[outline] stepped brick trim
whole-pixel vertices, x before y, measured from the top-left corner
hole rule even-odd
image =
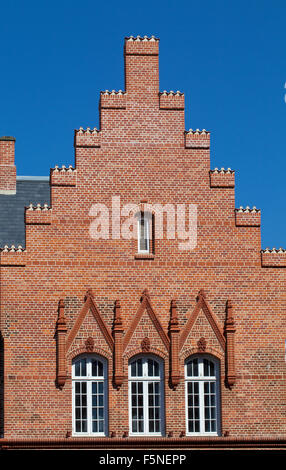
[[[55,168],[50,170],[50,185],[53,186],[76,186],[77,178],[77,170],[70,166],[67,169],[64,165],[60,169],[57,165]]]
[[[34,224],[41,224],[46,225],[51,224],[52,220],[52,209],[47,205],[49,204],[44,204],[44,207],[37,203],[37,206],[33,206],[31,203],[30,206],[25,208],[25,222],[27,225]]]
[[[0,255],[0,262],[1,266],[26,266],[27,262],[27,253],[25,249],[21,246],[16,247],[13,245],[10,247],[6,246],[1,250]]]
[[[235,175],[234,171],[229,168],[226,170],[223,168],[219,170],[217,168],[213,170],[210,170],[210,186],[214,188],[234,188],[235,186]]]
[[[141,37],[139,36],[135,37],[131,36],[125,38],[125,55],[159,55],[159,39],[153,36],[149,38],[148,36]]]
[[[271,249],[267,248],[265,250],[261,250],[261,261],[262,267],[286,267],[286,250],[281,248],[277,249],[275,248]]]
[[[244,208],[240,207],[239,209],[235,209],[235,220],[236,226],[254,226],[259,227],[261,224],[261,211],[255,207],[254,206],[251,210],[249,207]]]
[[[121,90],[117,92],[114,90],[110,92],[107,89],[105,92],[101,92],[100,97],[100,108],[105,109],[109,108],[114,109],[125,109],[126,107],[126,103],[127,93],[121,91]]]
[[[201,130],[198,129],[194,131],[195,130],[190,129],[189,131],[185,131],[185,148],[204,149],[209,149],[210,147],[210,132],[206,131],[205,129]]]
[[[164,92],[159,94],[159,103],[160,109],[179,110],[184,110],[185,105],[184,100],[184,94],[179,91],[178,90],[175,94],[172,90],[168,94],[165,90]]]
[[[101,145],[101,135],[100,131],[95,128],[92,130],[88,127],[85,131],[81,126],[79,129],[74,131],[74,146],[77,147],[84,147],[82,148],[89,147],[93,148],[100,147]]]
[[[125,335],[123,345],[123,351],[125,351],[136,328],[145,310],[146,310],[149,315],[167,350],[169,352],[170,345],[170,341],[154,311],[150,301],[150,297],[147,289],[145,289],[142,294],[141,303],[133,320],[130,326]]]
[[[203,311],[211,326],[223,350],[225,350],[225,339],[223,335],[223,332],[218,323],[211,309],[206,300],[204,291],[202,290],[198,293],[197,303],[183,330],[181,334],[179,347],[181,351],[191,330],[201,309]]]

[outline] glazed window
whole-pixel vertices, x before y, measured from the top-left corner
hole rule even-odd
[[[91,355],[93,356],[81,356],[73,361],[72,368],[72,382],[73,404],[73,435],[107,435],[107,364],[106,360],[100,357]]]
[[[186,361],[185,366],[185,383],[186,403],[187,431],[188,435],[219,435],[219,362],[213,358],[206,356],[193,356]]]
[[[138,253],[149,253],[150,251],[150,219],[148,214],[143,212],[140,212],[140,214],[138,218]]]
[[[163,365],[162,361],[149,356],[147,357],[140,357],[130,361],[129,368],[129,403],[130,435],[148,435],[161,436],[164,432],[164,407],[163,384]]]

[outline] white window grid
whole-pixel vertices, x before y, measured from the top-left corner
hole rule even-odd
[[[73,362],[72,367],[72,423],[72,434],[76,436],[106,436],[108,427],[107,396],[107,362],[105,359],[95,355],[78,356]]]
[[[186,435],[219,435],[220,429],[220,424],[219,413],[220,407],[219,384],[219,363],[214,357],[206,356],[193,356],[187,359],[185,363],[185,392],[186,414]]]
[[[130,436],[160,436],[164,435],[164,404],[163,381],[163,364],[161,360],[148,356],[146,357],[142,356],[130,361],[129,366],[129,422]]]

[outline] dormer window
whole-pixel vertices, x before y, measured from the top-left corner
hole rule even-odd
[[[141,211],[138,220],[138,253],[149,253],[150,251],[150,221],[147,213]]]

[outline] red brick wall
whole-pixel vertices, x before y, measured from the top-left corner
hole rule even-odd
[[[64,437],[72,426],[71,401],[71,359],[79,351],[84,350],[86,338],[93,337],[96,347],[108,359],[109,381],[109,429],[120,437],[128,429],[128,393],[127,366],[130,355],[141,351],[141,342],[148,335],[152,352],[156,351],[165,362],[166,433],[172,432],[175,438],[185,429],[184,360],[191,353],[197,351],[197,341],[204,336],[208,349],[221,360],[221,418],[222,434],[227,431],[231,437],[276,437],[286,433],[285,408],[285,253],[261,254],[260,237],[260,222],[259,217],[235,212],[234,172],[227,170],[210,172],[209,134],[202,131],[185,132],[183,103],[181,95],[159,98],[158,40],[130,41],[125,42],[125,63],[126,89],[123,94],[109,93],[101,95],[100,131],[75,132],[75,169],[57,169],[51,172],[52,210],[26,213],[26,252],[7,252],[1,253],[1,330],[4,338],[5,362],[4,390],[5,398],[4,421],[5,437]],[[181,381],[175,390],[169,386],[169,353],[150,316],[144,312],[123,354],[124,383],[117,389],[112,385],[113,369],[112,351],[91,312],[87,313],[66,355],[68,376],[62,389],[56,386],[57,357],[56,326],[59,299],[64,298],[67,338],[84,306],[84,295],[91,287],[95,302],[108,330],[112,334],[115,300],[120,298],[124,337],[139,307],[141,294],[147,287],[153,309],[167,336],[171,301],[176,297],[179,326],[181,334],[196,305],[198,292],[203,288],[213,317],[223,333],[226,316],[226,301],[232,299],[235,324],[235,360],[236,382],[232,390],[225,386],[225,353],[205,313],[200,311],[179,354]],[[93,218],[88,214],[92,204],[99,202],[111,209],[111,197],[119,195],[122,203],[140,203],[143,199],[151,203],[196,204],[198,208],[198,243],[193,251],[179,251],[177,240],[156,240],[154,259],[136,259],[133,240],[93,240],[88,232]],[[264,256],[282,258],[277,265],[261,263]]]
[[[16,168],[14,164],[15,143],[15,139],[12,137],[0,137],[0,193],[11,193],[15,192],[16,188]]]

